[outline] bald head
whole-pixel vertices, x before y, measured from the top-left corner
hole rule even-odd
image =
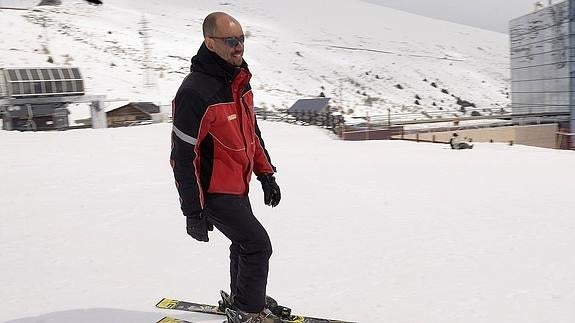
[[[216,36],[221,25],[227,25],[231,23],[239,25],[239,22],[234,18],[226,13],[222,12],[213,12],[208,15],[204,20],[202,28],[203,30],[203,34],[204,38]]]

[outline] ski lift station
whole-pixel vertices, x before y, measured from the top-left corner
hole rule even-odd
[[[106,116],[103,106],[104,95],[86,95],[83,79],[78,68],[72,67],[26,68],[0,68],[0,116],[2,120],[2,129],[7,130],[34,131],[41,130],[60,130],[69,128],[68,110],[67,105],[77,103],[90,103],[93,128],[107,128]]]
[[[529,118],[535,115],[539,117],[543,116],[558,124],[559,131],[558,135],[562,135],[566,144],[571,148],[575,147],[575,141],[573,137],[575,130],[575,59],[575,21],[569,17],[575,17],[575,0],[567,0],[555,3],[550,0],[546,3],[537,1],[533,12],[510,21],[511,92],[512,108],[512,114],[518,118]]]

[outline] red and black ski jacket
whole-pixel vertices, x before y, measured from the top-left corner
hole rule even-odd
[[[229,194],[247,196],[252,172],[258,176],[264,174],[273,174],[276,169],[272,164],[259,130],[253,109],[253,96],[249,82],[251,75],[244,60],[241,67],[235,67],[225,61],[202,44],[196,56],[192,58],[191,71],[183,81],[172,103],[173,123],[171,161],[183,213],[187,216],[198,212],[203,209],[205,195],[211,193]]]

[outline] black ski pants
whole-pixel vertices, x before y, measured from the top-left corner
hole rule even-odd
[[[269,266],[269,259],[272,253],[271,241],[265,229],[253,214],[248,197],[222,194],[209,194],[206,198],[206,205],[208,220],[231,241],[230,252],[230,258],[231,292],[234,297],[234,306],[243,311],[253,313],[263,310],[265,303],[266,288]]]

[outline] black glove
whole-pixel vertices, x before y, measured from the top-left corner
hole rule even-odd
[[[264,194],[264,204],[274,207],[278,205],[281,199],[281,194],[280,189],[275,180],[274,176],[270,174],[264,174],[266,175],[261,175],[256,178],[261,182],[261,183]]]
[[[213,231],[213,227],[212,223],[208,220],[204,210],[197,213],[191,214],[193,215],[186,216],[186,228],[188,235],[199,241],[208,242],[209,240],[208,235],[208,231]]]

